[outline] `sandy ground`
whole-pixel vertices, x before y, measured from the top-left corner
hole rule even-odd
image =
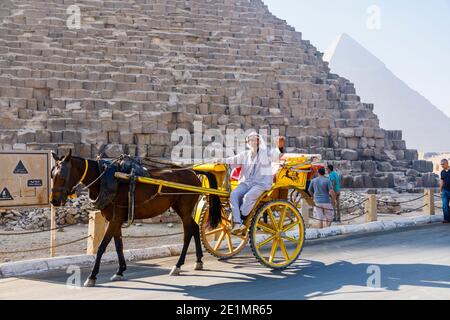
[[[123,230],[125,250],[150,247],[162,245],[182,243],[182,234],[177,234],[182,232],[182,225],[178,223],[169,224],[150,224],[134,225],[127,229]],[[24,260],[49,257],[49,249],[31,252],[19,252],[23,250],[46,247],[50,245],[50,232],[42,232],[42,233],[23,235],[0,235],[0,263],[4,262]],[[63,243],[78,239],[87,236],[88,229],[88,225],[76,225],[65,228],[63,232],[57,232],[57,243]],[[71,244],[56,248],[56,255],[59,256],[86,254],[87,239]],[[401,194],[392,196],[393,198],[402,201],[418,198],[421,194]],[[421,207],[424,203],[422,199],[406,204],[402,204],[402,210]],[[341,223],[334,223],[334,225],[347,224],[357,224],[365,222],[365,216]],[[379,220],[393,220],[399,217],[399,215],[393,214],[379,214]],[[410,217],[424,214],[420,210],[401,214],[401,217]],[[154,236],[163,235],[160,237],[156,237],[145,239],[134,239],[126,238],[127,235],[138,236],[145,236],[149,235]],[[356,217],[360,212],[353,215],[345,214],[342,220],[346,220]],[[112,241],[108,247],[107,251],[114,251],[115,249]],[[440,200],[436,197],[436,205],[442,206]],[[442,214],[442,209],[436,209],[436,214]],[[5,232],[0,229],[0,233],[13,233],[18,231],[10,232]],[[12,253],[4,253],[2,252],[14,252]]]

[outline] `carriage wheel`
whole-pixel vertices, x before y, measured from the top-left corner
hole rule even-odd
[[[208,224],[209,206],[208,202],[203,199],[199,204],[202,208],[202,213],[200,217],[199,223],[202,243],[206,250],[212,255],[221,259],[225,259],[233,257],[240,253],[245,247],[249,239],[249,234],[247,231],[246,235],[242,235],[238,236],[231,234],[232,224],[232,214],[227,214],[224,207],[222,210],[222,220],[217,228],[211,228]]]
[[[252,222],[250,236],[251,247],[254,255],[262,264],[273,269],[283,269],[288,267],[297,260],[303,248],[305,236],[305,229],[303,219],[298,209],[289,201],[271,201],[262,206],[258,211]],[[269,219],[264,219],[266,214]]]

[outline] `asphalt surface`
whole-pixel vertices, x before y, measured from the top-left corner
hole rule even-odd
[[[289,269],[282,271],[273,271],[260,265],[253,256],[250,250],[246,250],[237,257],[227,261],[219,261],[205,253],[205,271],[194,271],[195,256],[189,255],[180,277],[171,277],[167,275],[177,259],[172,257],[129,264],[125,274],[128,281],[110,283],[109,278],[113,275],[117,267],[112,265],[102,265],[95,289],[67,285],[67,281],[76,285],[84,282],[90,270],[81,269],[81,280],[75,268],[75,273],[67,273],[63,271],[25,277],[0,279],[0,299],[164,299],[240,299],[244,300],[311,299],[353,299],[362,300],[385,299],[450,299],[450,225],[434,224],[400,231],[359,236],[342,237],[326,240],[308,241],[298,261]]]

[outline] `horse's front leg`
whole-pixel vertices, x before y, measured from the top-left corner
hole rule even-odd
[[[123,274],[123,272],[127,269],[126,262],[123,252],[123,244],[121,231],[120,227],[118,231],[114,236],[114,241],[119,263],[119,268],[116,274],[112,276],[111,281],[120,281],[124,279]]]
[[[83,285],[86,287],[94,287],[96,283],[96,276],[98,275],[100,266],[101,259],[104,253],[114,234],[115,230],[117,227],[117,223],[113,222],[109,222],[104,236],[99,246],[97,251],[95,263],[90,275]],[[119,227],[120,229],[120,225],[119,223]]]

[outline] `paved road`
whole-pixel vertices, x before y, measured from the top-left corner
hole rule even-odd
[[[179,277],[169,277],[168,273],[175,262],[176,258],[166,258],[130,264],[126,274],[128,282],[112,283],[107,279],[115,272],[116,266],[102,266],[97,288],[71,288],[66,286],[68,274],[61,272],[23,278],[0,279],[0,299],[450,299],[450,229],[449,225],[435,224],[394,233],[387,233],[308,242],[300,258],[293,268],[280,272],[271,271],[259,265],[249,250],[243,253],[239,257],[223,263],[209,256],[205,260],[206,271],[193,271],[194,257],[189,255],[183,274]],[[372,274],[367,271],[378,269],[372,266],[378,266],[380,271],[380,289],[367,287],[367,280]],[[88,270],[82,270],[82,280],[86,278]]]

